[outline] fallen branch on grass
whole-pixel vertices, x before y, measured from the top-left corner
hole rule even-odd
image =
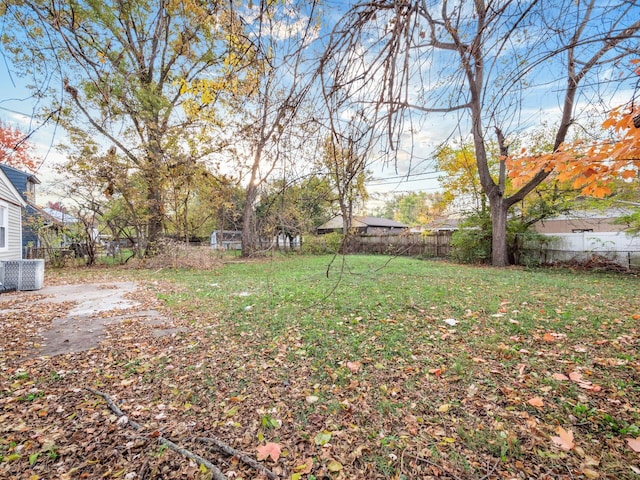
[[[241,461],[255,469],[265,474],[270,480],[278,480],[280,477],[276,474],[246,454],[227,445],[215,437],[196,437],[194,441],[207,444],[212,445],[219,450],[229,455],[237,458]]]
[[[228,480],[218,467],[202,457],[189,451],[189,450],[182,448],[169,440],[161,436],[157,437],[159,443],[169,448],[179,454],[194,461],[199,465],[203,465],[212,472],[212,478],[215,480]],[[113,401],[108,394],[98,391],[88,387],[84,388],[95,395],[102,397],[106,402],[111,411],[113,411],[119,418],[118,422],[128,423],[133,428],[137,431],[142,430],[142,426],[136,422],[128,418]]]

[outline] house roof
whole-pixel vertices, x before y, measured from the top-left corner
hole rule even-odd
[[[26,207],[27,205],[26,201],[16,188],[13,183],[4,172],[4,169],[0,169],[0,182],[5,184],[9,192],[13,198],[3,198],[5,200],[22,207]]]
[[[605,209],[575,209],[568,213],[562,214],[547,218],[543,221],[556,220],[594,219],[614,219],[634,212],[634,210],[628,207],[612,207]]]
[[[357,228],[375,227],[384,228],[407,228],[407,225],[385,218],[364,216],[366,217],[353,217],[352,222],[352,227]],[[319,230],[323,230],[342,229],[343,225],[343,217],[340,214],[316,228]]]
[[[386,218],[365,216],[367,217],[354,217],[359,221],[369,226],[374,227],[401,228],[407,228],[408,225],[392,220]]]
[[[439,231],[458,230],[461,222],[460,218],[443,217],[439,217],[432,220],[423,227],[427,230]]]
[[[37,177],[32,173],[23,171],[9,165],[0,162],[0,170],[2,170],[9,180],[20,194],[23,199],[28,200],[26,193],[28,188],[27,186],[28,182],[39,184],[41,183]]]
[[[43,207],[38,209],[50,220],[62,225],[67,225],[79,222],[76,218],[69,214],[49,207]]]

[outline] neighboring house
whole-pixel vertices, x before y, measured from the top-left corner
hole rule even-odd
[[[599,232],[621,232],[627,229],[625,225],[614,223],[617,219],[632,212],[628,209],[622,208],[610,208],[602,211],[596,210],[577,210],[566,214],[560,215],[543,220],[533,225],[536,232],[543,234],[562,234],[566,233]]]
[[[427,223],[426,225],[422,226],[421,231],[431,232],[435,233],[444,232],[453,232],[459,230],[459,226],[461,222],[461,218],[443,217],[437,217]]]
[[[0,260],[22,260],[22,216],[23,208],[26,208],[27,203],[4,172],[4,170],[0,168]]]
[[[544,262],[586,261],[595,256],[602,257],[628,268],[634,267],[640,267],[640,237],[625,233],[626,225],[614,223],[620,217],[631,212],[626,208],[611,208],[603,211],[591,210],[579,210],[547,219],[533,226],[535,230],[545,236],[550,237],[543,247],[535,247]]]
[[[62,226],[69,226],[78,223],[78,219],[68,213],[53,208],[47,207],[38,208],[39,213],[43,216],[45,220],[51,223]]]
[[[398,234],[407,230],[409,226],[386,218],[372,217],[367,216],[365,217],[358,216],[352,218],[352,227],[357,234],[367,234],[371,235],[382,234]],[[335,232],[342,233],[343,229],[343,217],[340,215],[333,218],[316,229],[318,234],[325,234]]]
[[[36,185],[41,183],[34,174],[25,172],[5,164],[0,163],[0,169],[6,176],[26,204],[25,208],[22,212],[22,251],[24,256],[27,246],[31,245],[35,246],[39,246],[39,241],[38,237],[30,225],[29,219],[39,215],[39,210],[36,204]]]

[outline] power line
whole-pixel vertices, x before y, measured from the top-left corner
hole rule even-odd
[[[15,110],[11,109],[6,107],[0,106],[0,110],[3,110],[12,113],[29,117],[32,117],[32,114],[29,114]]]
[[[439,172],[436,176],[430,176],[421,178],[415,178],[411,179],[401,180],[406,178],[406,176],[398,177],[391,177],[383,179],[378,179],[371,182],[367,182],[367,186],[379,186],[395,184],[399,184],[419,182],[423,181],[432,180],[438,180],[440,176]],[[393,178],[399,178],[398,180],[392,181]],[[435,172],[431,174],[434,175]]]

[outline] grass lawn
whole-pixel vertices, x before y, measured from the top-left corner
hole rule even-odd
[[[160,430],[178,443],[194,436],[215,436],[255,457],[258,447],[272,442],[282,448],[279,460],[266,459],[263,463],[285,479],[546,478],[640,478],[640,394],[640,279],[631,275],[556,270],[496,269],[382,256],[318,257],[288,257],[248,262],[232,261],[210,271],[183,270],[117,271],[120,276],[137,279],[186,330],[169,339],[146,339],[143,329],[129,339],[126,331],[101,352],[43,360],[32,359],[12,368],[12,380],[3,385],[5,403],[21,385],[16,374],[29,379],[39,393],[62,396],[74,377],[70,373],[64,386],[53,380],[51,372],[77,370],[77,381],[125,399],[124,413],[137,411],[137,422]],[[112,473],[136,471],[145,457],[160,478],[186,478],[178,475],[207,476],[185,460],[171,459],[171,475],[162,469],[170,454],[155,447],[136,457],[126,457]],[[258,478],[255,471],[227,459],[222,471],[235,473],[237,478]],[[101,400],[75,392],[97,412],[105,409]],[[0,456],[12,454],[7,435],[0,442]],[[215,460],[216,456],[192,443],[188,447]],[[136,332],[134,322],[121,328]],[[67,281],[80,273],[65,273]]]

